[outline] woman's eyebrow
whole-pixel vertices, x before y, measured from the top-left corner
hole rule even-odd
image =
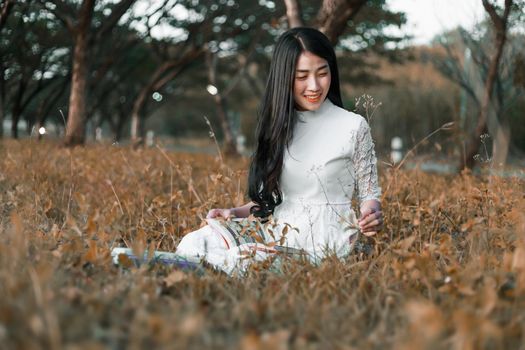
[[[297,73],[307,73],[311,71],[307,69],[297,69]],[[319,67],[315,70],[317,71],[328,68],[328,64],[326,64],[324,65]]]

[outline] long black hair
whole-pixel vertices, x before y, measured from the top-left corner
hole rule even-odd
[[[308,51],[326,60],[329,66],[331,77],[331,84],[327,96],[333,104],[343,108],[341,96],[338,71],[335,53],[327,37],[317,29],[301,27],[289,30],[280,36],[274,49],[265,91],[259,108],[256,135],[257,145],[251,161],[248,183],[249,198],[257,204],[251,208],[251,213],[258,217],[266,217],[273,213],[274,208],[282,202],[282,194],[279,187],[279,183],[282,170],[285,149],[288,147],[293,135],[293,129],[297,120],[293,95],[294,82],[298,58],[303,52]]]

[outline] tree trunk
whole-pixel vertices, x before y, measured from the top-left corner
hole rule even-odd
[[[11,134],[12,138],[17,139],[18,139],[19,134],[18,133],[18,125],[20,118],[20,109],[16,106],[15,105],[12,109],[11,122],[12,120],[11,129]]]
[[[145,108],[148,95],[149,97],[150,89],[145,87],[139,94],[133,105],[131,117],[131,142],[135,145],[141,145],[144,141],[145,133],[144,122],[142,116],[142,112]]]
[[[22,112],[22,97],[26,89],[27,83],[25,80],[25,73],[20,78],[20,80],[18,88],[14,98],[12,107],[11,112],[11,118],[12,122],[11,127],[11,134],[13,138],[18,139],[18,123],[20,119],[20,116]]]
[[[284,0],[286,8],[286,15],[288,20],[289,28],[301,27],[305,25],[304,24],[302,18],[302,12],[299,4],[297,0]]]
[[[121,141],[123,132],[126,120],[128,115],[128,111],[126,110],[120,110],[118,113],[116,122],[112,123],[113,125],[114,140],[115,142],[119,142]]]
[[[216,90],[218,91],[213,95],[217,110],[217,114],[219,118],[220,123],[224,138],[223,146],[225,153],[231,156],[234,156],[238,155],[236,143],[234,139],[231,126],[228,120],[225,98],[220,90]],[[208,50],[206,51],[206,62],[208,70],[208,75],[209,83],[217,88],[217,82],[216,75],[217,58],[215,54]]]
[[[140,92],[132,107],[131,126],[131,140],[134,145],[140,146],[144,141],[145,134],[144,121],[144,116],[142,115],[146,108],[148,97],[151,92],[160,90],[164,86],[191,65],[204,51],[200,48],[195,48],[188,51],[178,58],[164,63],[158,67],[149,82]]]
[[[79,23],[75,29],[75,42],[74,49],[71,87],[68,116],[66,128],[65,145],[70,146],[79,145],[85,143],[86,102],[87,68],[88,63],[87,60],[88,38],[95,0],[84,0],[79,17]]]
[[[508,18],[512,4],[512,0],[506,0],[504,13],[501,17],[497,14],[495,9],[487,0],[483,0],[483,5],[493,21],[493,25],[496,33],[495,44],[496,51],[491,60],[487,76],[477,125],[473,133],[470,137],[468,141],[464,159],[463,169],[467,168],[472,169],[475,164],[474,156],[478,154],[481,141],[481,135],[487,132],[487,117],[489,113],[490,104],[501,58],[506,40],[506,31]]]
[[[14,4],[14,0],[7,0],[2,2],[0,5],[0,30],[3,28],[6,23],[10,13]]]
[[[166,62],[157,68],[147,85],[142,88],[133,105],[131,117],[131,141],[135,146],[139,146],[143,144],[145,137],[144,118],[142,114],[145,110],[148,101],[148,97],[152,91],[159,89],[173,77],[177,74],[178,70],[168,74],[168,72],[178,66],[176,61],[172,61],[170,62]]]
[[[509,123],[504,119],[497,128],[494,139],[493,144],[493,157],[492,161],[496,169],[500,169],[504,168],[507,160],[510,143],[511,131]]]
[[[347,26],[347,22],[356,15],[361,8],[368,0],[324,0],[322,4],[321,8],[317,17],[317,28],[326,35],[333,45],[337,43],[339,38],[343,33]]]
[[[69,108],[67,120],[65,144],[69,146],[83,144],[85,140],[86,102],[86,79],[87,67],[85,39],[82,35],[79,35],[76,40],[74,53],[72,77],[70,98],[69,99]]]
[[[356,15],[367,0],[324,0],[319,11],[316,21],[315,27],[325,34],[333,45],[337,43],[339,38],[343,33],[347,26],[347,22]],[[301,10],[298,0],[284,0],[286,9],[286,14],[290,28],[304,26]]]
[[[231,126],[228,120],[226,102],[220,93],[217,93],[214,97],[217,109],[217,113],[220,121],[221,128],[223,132],[224,139],[223,143],[224,153],[230,156],[236,156],[240,154],[237,151],[236,141],[235,140],[232,133]]]

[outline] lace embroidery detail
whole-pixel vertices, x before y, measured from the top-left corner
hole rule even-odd
[[[355,173],[355,181],[358,198],[360,205],[364,201],[373,199],[380,200],[381,194],[381,190],[378,183],[377,166],[376,167],[377,160],[375,154],[374,145],[369,126],[365,119],[362,119],[356,136],[353,158]]]

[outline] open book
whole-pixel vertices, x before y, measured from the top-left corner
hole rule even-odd
[[[263,225],[257,221],[251,220],[247,218],[234,218],[226,220],[222,219],[208,218],[206,221],[213,231],[221,237],[224,242],[227,249],[238,247],[251,247],[251,249],[263,250],[269,253],[278,253],[291,256],[298,255],[302,255],[306,254],[304,250],[294,248],[277,244],[276,239],[270,235]]]
[[[262,253],[262,256],[277,254],[297,258],[301,258],[308,254],[303,250],[289,247],[277,244],[278,242],[268,229],[262,224],[257,221],[246,218],[235,218],[230,220],[218,219],[206,219],[213,232],[219,236],[224,242],[225,251],[230,250],[233,252],[233,248],[239,248],[234,253],[242,256]],[[128,266],[159,263],[165,265],[171,265],[186,270],[200,270],[203,266],[202,261],[202,257],[184,257],[172,252],[154,251],[150,254],[146,249],[142,256],[137,256],[131,248],[118,247],[112,249],[111,254],[114,265],[119,265]]]

